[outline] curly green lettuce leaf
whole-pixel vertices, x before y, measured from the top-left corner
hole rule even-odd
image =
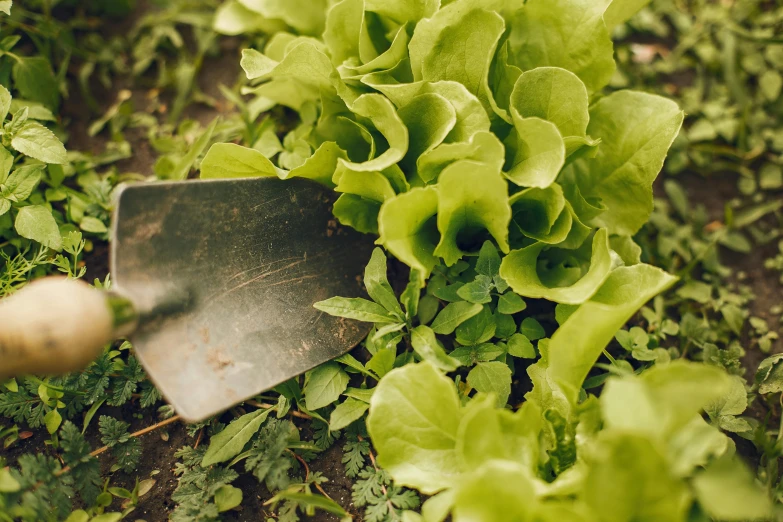
[[[543,119],[555,124],[562,136],[585,136],[590,118],[588,110],[588,92],[583,82],[573,72],[557,67],[540,67],[521,74],[517,80],[510,97],[510,107],[524,118],[533,117]]]
[[[552,184],[565,164],[566,152],[565,143],[555,124],[537,117],[523,118],[512,109],[512,116],[514,123],[514,129],[505,141],[507,148],[506,152],[507,158],[505,176],[518,186],[545,188]]]
[[[381,381],[371,399],[370,412],[367,419],[368,431],[378,452],[378,463],[394,477],[396,484],[415,488],[426,494],[432,494],[452,486],[460,471],[456,447],[457,432],[461,416],[461,408],[453,382],[428,363],[410,365],[390,371]]]
[[[387,84],[377,83],[373,77],[369,76],[363,79],[364,83],[378,90],[391,100],[399,109],[408,104],[417,96],[424,94],[433,93],[442,96],[452,104],[457,116],[457,122],[446,138],[445,142],[461,142],[470,140],[472,136],[478,132],[490,130],[490,120],[479,99],[460,83],[452,81],[420,82],[405,84]]]
[[[704,510],[714,519],[731,521],[754,520],[766,520],[772,516],[773,510],[768,494],[756,481],[754,476],[741,461],[735,458],[723,457],[710,464],[705,471],[693,478],[693,485],[696,496]]]
[[[383,0],[365,0],[367,10],[386,17],[399,24],[404,24],[408,22],[415,22],[424,18],[429,18],[437,11],[441,3],[437,0],[397,0],[394,2],[390,2]]]
[[[238,0],[244,7],[268,19],[281,20],[301,34],[320,35],[323,31],[328,3],[328,0]]]
[[[645,303],[674,284],[678,279],[660,269],[643,263],[629,267],[619,267],[613,271],[595,295],[588,301],[577,308],[554,334],[549,344],[546,366],[547,379],[559,388],[571,404],[576,404],[581,386],[602,351],[613,338],[615,334],[631,317]]]
[[[605,24],[610,32],[619,25],[624,23],[633,17],[636,13],[647,5],[651,3],[651,0],[613,0],[606,9],[603,16]]]
[[[545,66],[559,67],[571,71],[582,80],[590,92],[598,91],[608,84],[616,68],[613,56],[613,45],[603,19],[606,0],[531,0],[516,12],[511,20],[510,42],[512,63],[525,71]]]
[[[325,28],[322,38],[328,49],[333,65],[338,66],[350,59],[359,56],[359,44],[364,23],[364,0],[343,0],[336,3],[329,9],[325,22]]]
[[[409,36],[408,26],[400,26],[389,46],[385,51],[366,62],[355,66],[352,59],[337,67],[344,81],[362,81],[365,76],[372,74],[387,74],[399,81],[411,82],[412,78],[407,64]]]
[[[384,203],[380,209],[378,216],[379,243],[400,260],[418,271],[422,285],[438,261],[434,253],[440,237],[437,227],[436,215],[438,211],[438,190],[432,186],[424,188],[415,188],[406,193],[400,194]]]
[[[614,266],[614,260],[609,247],[608,236],[606,229],[598,229],[591,242],[587,242],[580,248],[576,250],[553,248],[544,243],[537,243],[525,248],[513,251],[505,257],[501,265],[500,273],[514,291],[523,297],[542,298],[565,304],[580,304],[590,299],[607,279]]]
[[[491,112],[489,101],[490,94],[488,78],[490,65],[505,27],[504,19],[497,13],[478,8],[468,9],[470,2],[456,2],[441,9],[431,18],[421,21],[417,26],[409,46],[414,80],[435,81],[452,81],[459,82],[481,101],[486,111]]]
[[[727,392],[731,384],[729,376],[718,367],[680,361],[676,361],[667,365],[654,367],[646,371],[639,377],[611,378],[606,384],[601,396],[602,415],[607,428],[622,430],[631,430],[664,440],[668,440],[674,432],[684,427],[701,411],[713,401],[718,399]]]
[[[662,167],[667,153],[682,125],[684,114],[675,102],[659,96],[633,91],[619,91],[599,100],[591,109],[587,134],[602,140],[595,159],[582,158],[574,164],[574,179],[583,198],[599,200],[607,209],[593,220],[601,226],[607,227],[612,234],[625,235],[634,235],[648,219],[653,207],[652,184]]]
[[[512,245],[520,245],[526,237],[547,244],[559,244],[566,240],[573,225],[574,221],[573,213],[568,206],[561,187],[556,182],[545,188],[531,188],[523,190],[513,195],[509,200],[512,210],[512,219],[510,231],[510,241]]]
[[[608,432],[602,434],[585,480],[584,500],[594,513],[595,520],[611,522],[629,522],[637,520],[685,521],[692,499],[688,486],[684,481],[671,473],[665,454],[659,446],[645,437],[632,433]]]
[[[381,204],[375,200],[366,198],[354,194],[342,193],[333,206],[333,213],[341,224],[352,227],[359,232],[369,234],[378,234],[379,230],[378,221]]]
[[[504,166],[504,147],[495,134],[485,131],[478,131],[468,141],[453,143],[444,143],[421,154],[417,160],[417,168],[420,179],[426,183],[435,182],[442,171],[449,165],[460,160],[469,160],[490,165],[499,170]]]
[[[438,94],[432,93],[425,93],[415,97],[406,105],[398,111],[398,115],[408,129],[410,138],[410,145],[407,152],[400,165],[409,172],[415,172],[417,160],[425,153],[435,148],[444,141],[456,124],[457,120],[456,111],[446,98]]]
[[[484,522],[506,522],[534,520],[539,504],[535,485],[529,472],[522,466],[512,461],[502,460],[489,460],[475,471],[462,479],[455,493],[455,500],[453,510],[453,518],[455,522],[479,521]]]
[[[337,97],[338,93],[349,101],[355,99],[339,77],[328,56],[310,41],[302,41],[288,50],[284,57],[278,62],[267,55],[252,49],[245,49],[242,54],[241,65],[249,79],[264,83],[248,91],[299,111],[308,103],[315,103],[320,101],[322,97]]]
[[[508,201],[508,187],[499,170],[490,165],[463,160],[447,167],[440,175],[438,182],[438,210],[437,225],[442,237],[435,251],[436,256],[442,257],[447,265],[452,265],[462,257],[466,250],[479,249],[484,239],[483,234],[488,233],[493,237],[502,251],[508,253],[508,227],[511,217],[511,211]]]
[[[363,122],[369,123],[383,138],[388,148],[373,158],[360,162],[341,160],[344,165],[353,170],[360,171],[379,171],[390,167],[403,159],[408,149],[409,143],[409,134],[408,129],[400,118],[392,102],[381,94],[365,94],[356,99],[351,108],[355,115],[359,116]]]
[[[261,32],[269,34],[273,34],[286,29],[287,25],[281,20],[267,18],[260,14],[247,8],[239,0],[228,0],[217,7],[213,24],[213,29],[217,32],[221,34],[233,36],[250,33]]]

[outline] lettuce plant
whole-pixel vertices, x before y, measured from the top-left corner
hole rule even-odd
[[[652,185],[683,122],[683,112],[669,99],[636,91],[603,92],[616,70],[610,30],[648,2],[641,0],[399,0],[346,0],[314,3],[240,0],[223,5],[216,24],[228,33],[260,29],[272,33],[262,50],[244,50],[241,64],[249,79],[254,108],[283,105],[299,113],[297,125],[280,142],[271,127],[250,146],[215,144],[202,162],[202,178],[262,176],[310,178],[340,193],[333,210],[340,223],[379,237],[377,243],[411,268],[411,280],[399,303],[386,280],[384,255],[377,249],[364,278],[371,300],[332,298],[315,306],[330,314],[376,323],[366,345],[372,357],[366,366],[348,355],[338,361],[381,382],[376,388],[337,405],[329,423],[339,430],[369,412],[366,424],[381,465],[398,484],[432,495],[419,514],[404,512],[405,520],[507,521],[528,520],[736,520],[769,516],[770,504],[732,453],[731,441],[698,415],[731,392],[731,380],[718,369],[680,362],[653,368],[639,377],[629,368],[614,366],[600,399],[586,396],[582,383],[613,336],[646,301],[673,284],[676,278],[640,261],[641,250],[633,239],[653,209]],[[527,298],[556,302],[559,328],[550,339],[532,316],[516,322]],[[515,413],[508,409],[514,358],[533,359],[541,358],[527,370],[534,386]],[[336,401],[348,385],[347,375],[319,405]],[[464,381],[444,376],[462,367],[471,367]],[[399,355],[397,347],[404,337],[409,349]]]
[[[652,184],[682,123],[683,114],[671,100],[639,92],[623,91],[602,95],[615,69],[607,16],[613,25],[624,10],[634,12],[626,3],[577,0],[515,2],[492,0],[378,2],[359,0],[343,0],[321,10],[280,6],[273,14],[269,2],[243,2],[223,10],[250,10],[268,22],[270,18],[302,34],[278,30],[261,51],[250,49],[243,51],[242,64],[259,104],[281,104],[300,112],[300,123],[277,147],[270,147],[271,136],[263,136],[250,148],[229,144],[215,144],[203,162],[202,177],[249,176],[310,177],[341,193],[333,211],[341,223],[379,236],[378,243],[418,273],[422,284],[438,265],[453,266],[465,257],[474,255],[488,238],[505,254],[499,273],[517,295],[575,305],[589,300],[618,266],[636,264],[640,254],[630,237],[645,223],[652,209]]]

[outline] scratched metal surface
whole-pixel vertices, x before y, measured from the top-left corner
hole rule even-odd
[[[372,238],[338,226],[331,215],[332,192],[308,180],[259,178],[132,185],[121,192],[114,222],[111,270],[115,289],[128,296],[147,317],[130,339],[140,360],[165,397],[187,421],[199,421],[348,351],[367,334],[367,325],[331,317],[311,307],[314,302],[334,296],[361,296],[363,292],[359,279],[372,251]]]

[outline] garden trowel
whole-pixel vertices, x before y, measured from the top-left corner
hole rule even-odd
[[[199,421],[273,387],[351,349],[368,333],[369,325],[332,317],[314,308],[313,303],[335,296],[357,297],[362,295],[361,275],[371,253],[373,238],[339,226],[332,215],[333,191],[305,179],[253,178],[130,185],[120,192],[114,218],[111,247],[111,290],[102,292],[78,281],[55,277],[38,280],[0,302],[0,382],[9,377],[29,373],[63,373],[83,368],[114,338],[129,337],[137,356],[158,388],[186,421]]]

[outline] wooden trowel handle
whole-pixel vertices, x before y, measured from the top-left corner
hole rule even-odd
[[[31,283],[16,293],[0,301],[0,382],[10,377],[26,374],[61,374],[82,369],[100,353],[104,346],[134,322],[131,306],[127,301],[108,292],[96,290],[84,282],[63,277],[48,277]]]

